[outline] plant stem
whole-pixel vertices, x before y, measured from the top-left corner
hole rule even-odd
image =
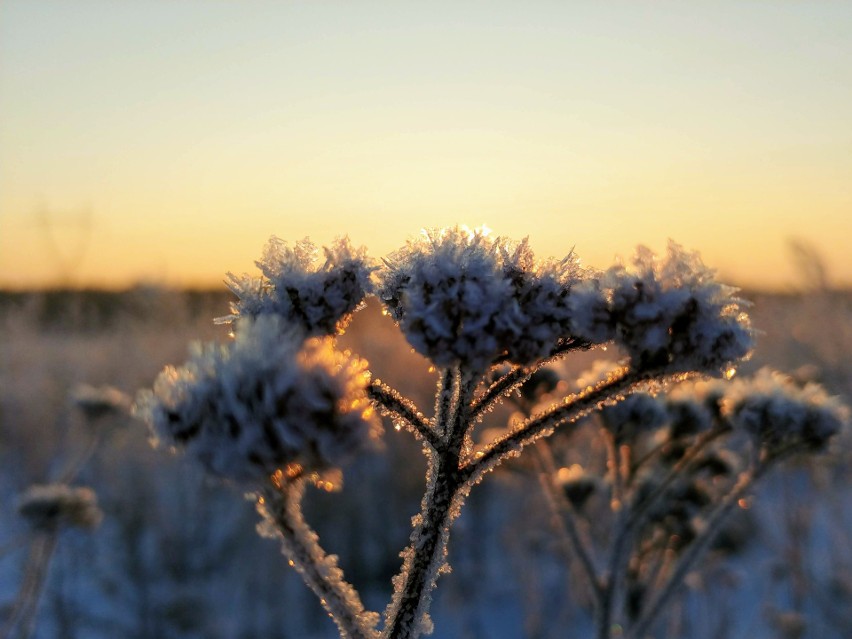
[[[259,500],[258,508],[274,526],[280,537],[284,553],[337,625],[343,639],[378,639],[378,633],[375,629],[379,615],[365,610],[356,590],[343,579],[342,571],[337,565],[336,557],[327,555],[317,542],[317,535],[304,520],[301,510],[301,501],[304,491],[304,480],[300,479],[286,483],[282,488],[271,488],[265,491]]]
[[[435,430],[444,434],[442,445],[430,458],[428,483],[420,515],[416,517],[410,545],[403,554],[404,561],[401,573],[394,579],[395,591],[387,612],[387,618],[383,636],[387,639],[416,639],[427,627],[427,616],[431,601],[431,593],[445,561],[451,523],[457,514],[464,496],[464,481],[460,466],[461,453],[469,427],[469,403],[474,385],[457,371],[452,375],[457,383],[449,384],[449,374],[444,374],[436,416]],[[456,387],[456,393],[449,393],[452,386]]]
[[[530,366],[515,366],[487,388],[483,394],[472,403],[470,420],[475,423],[487,409],[499,401],[502,395],[519,387],[534,373],[539,369],[571,352],[591,349],[594,345],[572,337],[554,349],[548,357]]]
[[[597,409],[608,401],[613,401],[621,395],[632,393],[639,389],[644,381],[651,379],[663,380],[664,374],[638,373],[625,369],[619,374],[591,389],[568,397],[558,406],[527,421],[514,431],[498,439],[474,459],[465,464],[463,469],[467,481],[474,482],[509,456],[519,454],[523,448],[562,424],[575,422]]]
[[[58,539],[58,534],[56,530],[37,533],[31,544],[22,585],[2,632],[3,639],[11,639],[15,637],[22,639],[27,639],[32,633],[35,623],[38,604],[44,587],[50,564]],[[13,634],[17,626],[18,634]]]
[[[620,594],[627,565],[627,555],[633,533],[641,524],[653,506],[657,504],[668,489],[708,444],[727,431],[723,429],[716,429],[703,434],[671,469],[659,486],[648,496],[638,504],[629,509],[625,508],[622,495],[615,497],[620,503],[620,508],[616,513],[615,534],[603,597],[603,604],[598,612],[597,629],[599,639],[606,639],[610,637],[613,610],[616,599]],[[613,464],[617,451],[608,439],[608,463]],[[619,471],[616,467],[613,471],[618,475]],[[603,437],[608,438],[609,434],[605,432]]]
[[[592,555],[592,549],[590,544],[582,538],[576,524],[576,512],[570,502],[560,490],[554,485],[553,478],[556,472],[554,460],[548,443],[544,441],[538,441],[535,446],[538,464],[541,470],[539,479],[555,521],[570,550],[579,559],[582,569],[594,598],[596,606],[600,606],[602,593],[602,589]]]
[[[728,426],[706,432],[698,437],[694,443],[672,467],[659,485],[638,504],[631,509],[624,532],[626,534],[631,532],[642,523],[651,508],[657,504],[676,480],[684,475],[687,470],[697,459],[706,446],[728,432]]]

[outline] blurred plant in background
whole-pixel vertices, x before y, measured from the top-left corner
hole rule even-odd
[[[81,384],[71,394],[71,401],[81,412],[88,428],[89,444],[77,457],[65,460],[57,482],[31,485],[18,496],[17,511],[30,528],[29,549],[20,589],[0,632],[3,639],[17,637],[25,639],[32,634],[38,606],[53,555],[62,531],[72,528],[90,530],[99,527],[104,514],[99,507],[96,493],[91,488],[71,485],[94,452],[102,438],[108,434],[113,423],[104,425],[112,418],[129,417],[131,398],[113,387],[97,388]]]

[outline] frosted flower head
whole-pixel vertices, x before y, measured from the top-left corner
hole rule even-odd
[[[513,320],[506,344],[508,359],[519,364],[528,364],[547,356],[560,340],[572,337],[570,321],[571,310],[567,302],[572,287],[581,281],[583,273],[573,252],[561,260],[536,261],[526,238],[516,246],[505,240],[499,246],[503,269],[503,275],[511,284],[513,302]]]
[[[330,247],[323,248],[324,260],[320,261],[318,248],[306,238],[292,246],[273,236],[265,247],[262,259],[256,262],[262,273],[260,279],[245,274],[240,276],[228,272],[226,284],[239,299],[231,305],[232,315],[216,320],[220,322],[231,322],[238,317],[255,317],[265,314],[279,315],[288,323],[302,328],[307,336],[330,335],[342,328],[372,289],[370,277],[373,268],[364,248],[354,249],[347,237],[339,239]]]
[[[668,416],[663,403],[647,393],[634,393],[616,404],[604,407],[601,411],[601,418],[604,424],[618,441],[628,441],[640,434],[659,428],[667,422]]]
[[[667,402],[666,408],[669,418],[670,436],[675,439],[696,434],[710,429],[713,423],[712,414],[705,404],[697,401],[682,399]]]
[[[153,391],[141,392],[135,412],[150,425],[156,439],[185,448],[213,474],[237,480],[263,482],[280,470],[291,476],[313,474],[333,470],[366,447],[378,436],[380,427],[365,391],[370,379],[364,361],[333,349],[330,338],[314,338],[302,343],[301,335],[275,316],[260,316],[255,320],[243,319],[238,322],[235,341],[224,345],[194,345],[189,362],[180,368],[166,368],[156,380]]]
[[[730,384],[717,379],[688,382],[678,385],[667,394],[666,405],[670,423],[670,434],[672,438],[690,436],[708,430],[714,426],[721,415],[721,405],[726,392],[730,389]]]
[[[553,478],[555,482],[562,490],[573,507],[579,510],[585,506],[590,497],[601,490],[600,481],[598,477],[586,471],[578,464],[574,464],[569,467],[563,467],[558,470]]]
[[[734,381],[723,403],[723,410],[735,426],[749,433],[766,449],[773,452],[791,447],[818,450],[824,448],[830,438],[848,422],[849,410],[835,397],[828,396],[824,389],[817,384],[809,383],[799,387],[791,379],[775,371],[763,368],[752,379]]]
[[[413,348],[441,367],[463,364],[474,369],[482,369],[501,359],[523,364],[529,363],[550,353],[560,338],[569,337],[567,297],[570,287],[579,277],[579,269],[572,257],[560,262],[536,263],[526,241],[516,245],[505,239],[489,237],[486,231],[455,227],[428,231],[389,257],[382,275],[379,294],[392,317],[398,322]]]
[[[610,268],[597,282],[583,283],[571,296],[574,328],[579,335],[597,343],[614,338],[629,354],[634,368],[643,369],[665,367],[670,370],[696,370],[719,373],[730,364],[748,355],[752,345],[752,333],[748,317],[741,309],[743,302],[734,296],[735,290],[715,281],[713,271],[705,267],[697,254],[684,251],[680,246],[672,242],[664,259],[660,260],[647,248],[639,247],[631,269],[621,265]]]
[[[96,493],[92,489],[85,487],[73,487],[66,484],[46,484],[31,486],[19,496],[17,507],[19,514],[26,519],[33,529],[46,532],[53,532],[66,525],[81,528],[92,529],[98,526],[104,515],[98,506]]]

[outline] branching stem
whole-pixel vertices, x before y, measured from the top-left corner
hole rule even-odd
[[[391,603],[388,608],[386,623],[383,635],[386,639],[415,639],[423,633],[431,600],[431,593],[445,559],[450,526],[466,493],[460,466],[461,452],[470,427],[469,406],[474,385],[471,379],[457,371],[444,374],[436,416],[436,429],[443,434],[441,447],[432,454],[429,463],[429,475],[420,515],[416,518],[410,545],[403,554],[404,560],[401,572],[394,581],[395,589]],[[456,392],[449,392],[453,386]]]
[[[466,463],[463,468],[465,479],[469,482],[474,482],[509,456],[520,453],[522,449],[558,426],[567,423],[574,423],[607,402],[616,400],[619,396],[635,392],[649,379],[661,379],[666,376],[662,373],[655,375],[650,372],[640,373],[625,369],[593,388],[566,398],[562,404],[528,420],[512,432],[498,439],[474,459]]]
[[[475,422],[491,407],[500,401],[501,397],[519,387],[540,368],[559,359],[563,356],[573,351],[586,350],[592,348],[592,344],[575,338],[570,338],[555,348],[547,358],[529,366],[515,366],[492,384],[471,404],[470,421]]]
[[[547,441],[539,441],[534,448],[541,471],[539,479],[554,518],[570,549],[579,560],[584,575],[595,598],[596,606],[600,606],[602,594],[602,588],[592,555],[592,548],[590,543],[582,537],[576,523],[577,516],[574,508],[562,492],[554,485],[553,478],[557,472],[551,451]]]
[[[613,610],[615,601],[621,590],[627,567],[628,552],[633,534],[651,510],[667,492],[671,486],[686,470],[706,447],[711,442],[727,431],[726,427],[712,430],[701,435],[671,469],[654,491],[638,504],[628,510],[624,508],[625,504],[621,503],[616,514],[615,535],[604,589],[603,604],[598,611],[598,639],[608,639],[610,635]],[[615,452],[610,450],[610,463]]]

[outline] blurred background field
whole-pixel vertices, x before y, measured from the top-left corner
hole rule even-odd
[[[184,459],[150,447],[144,426],[120,415],[89,421],[69,397],[78,384],[112,385],[130,394],[150,384],[163,365],[183,363],[190,340],[227,339],[227,327],[213,325],[212,318],[227,314],[229,295],[222,291],[181,291],[140,286],[125,292],[63,291],[0,294],[0,622],[8,615],[21,582],[27,553],[28,530],[15,509],[16,497],[31,484],[55,480],[82,459],[95,439],[99,445],[75,482],[95,488],[106,518],[95,532],[69,530],[60,537],[37,616],[35,637],[222,638],[315,638],[336,636],[335,629],[273,543],[253,532],[257,517],[238,489],[206,478]],[[764,483],[743,520],[739,541],[707,558],[669,618],[669,636],[702,639],[736,637],[843,638],[852,632],[852,446],[847,432],[832,451],[808,465],[789,464]],[[453,573],[441,580],[434,612],[439,638],[550,638],[586,636],[590,622],[581,583],[563,553],[534,470],[522,457],[474,490],[450,546]],[[308,501],[308,516],[373,609],[383,608],[422,492],[424,466],[412,438],[387,425],[383,448],[346,469],[343,492],[328,494],[315,491]],[[852,293],[816,287],[790,294],[747,293],[755,326],[762,331],[754,358],[740,368],[743,375],[766,364],[822,385],[852,401]],[[391,320],[372,304],[357,314],[342,341],[369,360],[375,376],[387,380],[429,412],[436,379],[423,359],[412,353]],[[569,378],[600,357],[617,355],[592,351],[559,368]],[[488,417],[496,425],[509,414],[498,411]]]

